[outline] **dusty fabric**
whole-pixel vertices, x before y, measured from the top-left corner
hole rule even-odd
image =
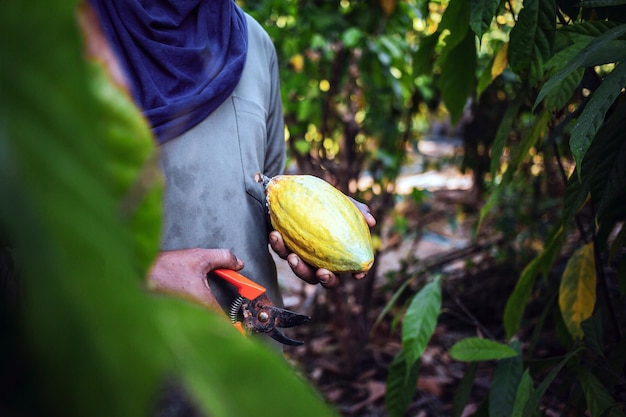
[[[285,157],[284,128],[275,48],[265,31],[252,19],[248,17],[249,51],[241,80],[230,97],[202,122],[179,137],[162,144],[162,166],[166,179],[165,220],[162,250],[198,247],[207,248],[227,248],[245,262],[244,275],[268,288],[269,295],[278,305],[281,300],[277,282],[275,266],[268,249],[269,219],[267,215],[263,185],[254,181],[254,173],[261,172],[271,177],[282,171]],[[227,286],[221,288],[212,281],[212,287],[222,305],[230,303],[233,295]]]

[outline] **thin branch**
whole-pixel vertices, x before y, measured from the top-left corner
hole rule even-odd
[[[592,226],[592,237],[594,245],[594,256],[596,272],[599,286],[602,290],[608,309],[612,324],[619,341],[621,341],[623,337],[622,329],[619,323],[612,298],[610,296],[610,290],[608,286],[604,269],[602,263],[599,246],[595,229]],[[596,218],[595,208],[592,200],[590,204],[592,212],[592,218]]]

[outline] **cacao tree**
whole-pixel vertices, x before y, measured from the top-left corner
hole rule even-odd
[[[429,111],[443,105],[452,124],[459,123],[468,112],[475,123],[464,129],[465,167],[473,170],[480,210],[475,229],[478,237],[488,221],[498,226],[515,244],[510,246],[514,261],[522,265],[502,318],[502,335],[497,338],[470,338],[459,341],[449,353],[453,358],[470,364],[458,390],[452,415],[461,415],[480,361],[497,361],[492,387],[481,408],[484,415],[535,415],[541,407],[544,394],[558,380],[573,395],[564,412],[579,414],[586,410],[593,415],[622,415],[618,393],[625,381],[618,371],[625,364],[623,298],[626,286],[625,228],[626,150],[623,59],[626,54],[626,7],[621,0],[553,0],[347,1],[258,1],[245,2],[274,37],[281,59],[284,99],[291,155],[299,171],[323,176],[345,191],[365,200],[383,221],[394,203],[394,184],[407,149],[425,133],[422,122]],[[387,392],[389,414],[401,416],[414,393],[421,357],[439,318],[445,274],[435,274],[423,283],[402,312],[402,350],[390,366]],[[357,297],[361,315],[342,321],[347,358],[358,358],[358,347],[369,328],[366,297]],[[543,328],[556,333],[564,353],[561,357],[540,358],[534,349]],[[415,287],[417,274],[405,280],[382,313],[388,314],[401,293]],[[543,306],[539,317],[526,315],[529,303]],[[493,128],[478,125],[478,135],[473,129],[481,118],[491,121]],[[359,179],[366,174],[373,179],[370,187],[359,185]],[[335,298],[335,308],[345,308],[347,296]],[[551,363],[546,369],[531,366],[537,359]],[[554,207],[543,209],[540,203],[555,200]],[[506,208],[507,224],[497,218]],[[525,226],[510,227],[525,218]]]

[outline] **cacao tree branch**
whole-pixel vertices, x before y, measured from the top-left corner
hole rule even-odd
[[[622,340],[623,336],[622,330],[616,313],[612,297],[610,295],[610,290],[606,278],[604,267],[603,268],[600,252],[600,243],[597,238],[595,227],[592,227],[591,230],[594,247],[594,256],[597,280],[598,280],[598,286],[605,301],[608,309],[614,331],[617,336],[619,342]],[[590,204],[592,212],[592,219],[595,219],[596,215],[595,207],[592,200]]]

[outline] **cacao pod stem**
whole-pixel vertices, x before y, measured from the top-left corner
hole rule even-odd
[[[263,183],[264,188],[268,188],[267,187],[271,179],[268,177],[259,172],[260,173],[256,173],[254,178],[255,180],[255,182],[259,183],[259,182]]]

